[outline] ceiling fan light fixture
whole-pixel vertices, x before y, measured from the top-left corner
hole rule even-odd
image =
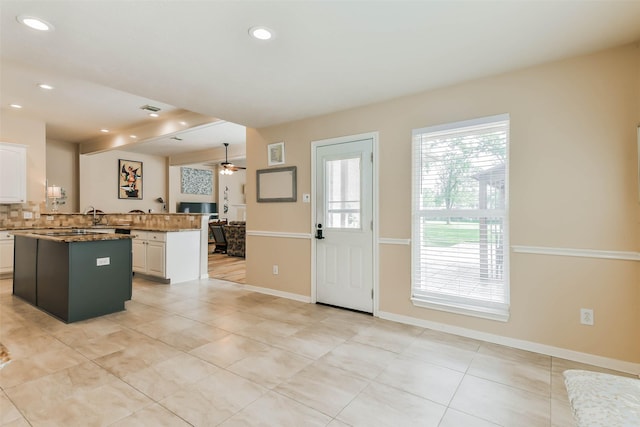
[[[42,19],[32,16],[24,15],[20,15],[16,17],[18,22],[30,28],[34,29],[38,31],[53,31],[54,29],[53,25]]]
[[[228,149],[229,143],[222,143],[225,147],[225,161],[220,164],[221,169],[220,170],[220,174],[223,175],[230,175],[234,173],[235,167],[233,164],[228,161]]]

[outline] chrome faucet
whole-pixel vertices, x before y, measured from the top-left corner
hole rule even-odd
[[[85,211],[85,214],[92,212],[93,214],[92,224],[95,225],[98,223],[96,217],[96,211],[95,207],[90,205]]]

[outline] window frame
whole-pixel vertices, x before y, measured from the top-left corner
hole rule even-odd
[[[491,116],[416,129],[412,131],[412,185],[411,189],[412,203],[411,211],[412,215],[411,266],[411,302],[416,306],[505,322],[509,320],[510,313],[509,232],[509,183],[510,143],[510,118],[509,113]],[[428,296],[416,295],[418,282],[417,274],[421,257],[422,241],[420,221],[423,216],[437,216],[437,210],[420,209],[421,198],[420,194],[422,158],[418,136],[427,134],[431,135],[444,134],[465,131],[473,131],[474,127],[479,128],[492,124],[505,124],[506,130],[504,176],[504,209],[500,211],[503,225],[502,238],[503,245],[502,254],[502,276],[504,292],[504,302],[498,303],[476,299],[471,304],[469,298],[462,298],[458,296],[448,296],[444,294],[432,293]],[[495,215],[496,209],[453,209],[458,212],[471,211],[484,213],[483,217],[491,217]],[[439,212],[445,215],[451,211],[444,209]]]

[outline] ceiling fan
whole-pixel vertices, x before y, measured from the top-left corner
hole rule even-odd
[[[225,161],[221,163],[220,162],[221,171],[220,169],[220,174],[226,175],[230,175],[234,172],[239,170],[240,169],[247,169],[244,167],[240,167],[233,164],[228,161],[228,149],[229,143],[222,143],[225,147]]]

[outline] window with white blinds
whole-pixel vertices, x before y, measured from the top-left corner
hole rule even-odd
[[[509,116],[505,114],[485,118],[413,130],[413,154],[412,293],[412,303],[421,306],[506,321],[509,315],[508,246],[508,168]]]

